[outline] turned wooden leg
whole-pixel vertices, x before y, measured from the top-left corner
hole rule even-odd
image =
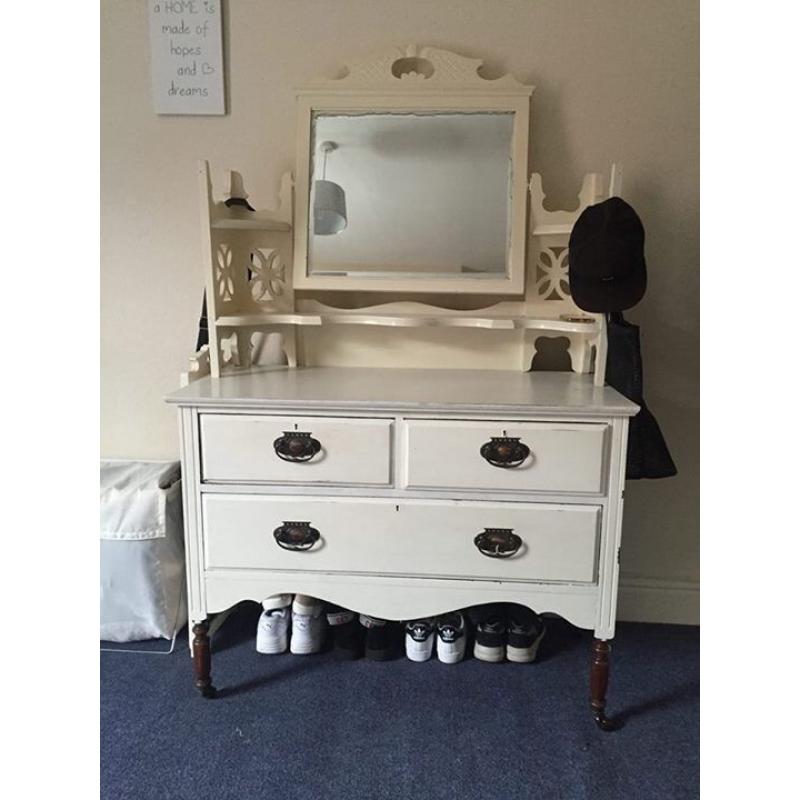
[[[605,717],[606,697],[609,675],[609,655],[611,651],[611,647],[608,641],[595,638],[593,640],[590,679],[591,705],[593,716],[598,727],[604,731],[611,731],[619,727],[619,722]]]
[[[216,694],[216,690],[211,682],[210,665],[210,644],[208,634],[208,624],[206,620],[195,624],[192,630],[194,635],[193,642],[193,666],[195,681],[195,686],[204,698],[213,698]]]

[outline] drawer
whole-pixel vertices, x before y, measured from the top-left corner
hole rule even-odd
[[[200,419],[202,474],[205,481],[269,482],[344,485],[348,484],[388,486],[391,482],[391,443],[392,419],[378,419],[253,415],[203,414]]]
[[[398,504],[387,499],[296,498],[241,495],[205,494],[203,500],[205,563],[207,569],[261,569],[388,574],[436,577],[461,577],[492,580],[594,582],[600,524],[600,506],[424,500],[405,501]],[[517,553],[503,559],[482,553],[474,540],[483,533],[478,543],[491,555],[499,545],[519,546]],[[306,524],[285,526],[279,535],[285,547],[306,547],[310,549],[283,549],[276,540],[275,531],[287,522]]]
[[[522,492],[542,491],[572,493],[599,493],[603,491],[604,454],[607,425],[598,423],[522,423],[490,421],[406,420],[402,422],[406,457],[403,480],[407,488],[499,490]]]

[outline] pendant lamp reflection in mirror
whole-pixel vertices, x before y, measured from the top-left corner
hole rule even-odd
[[[347,227],[347,220],[345,194],[341,186],[334,182],[327,180],[327,156],[337,148],[336,142],[325,141],[320,144],[319,149],[322,154],[323,160],[322,178],[314,181],[314,234],[322,236],[331,235],[339,233]]]

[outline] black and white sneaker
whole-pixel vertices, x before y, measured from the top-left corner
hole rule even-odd
[[[506,654],[507,632],[507,621],[503,608],[498,606],[483,610],[478,614],[475,634],[474,653],[475,658],[485,662],[496,663],[504,661]]]
[[[466,648],[466,621],[464,615],[457,611],[437,617],[436,626],[437,631],[436,635],[437,653],[439,661],[449,664],[458,663],[463,659]]]
[[[355,612],[343,608],[332,604],[326,604],[326,616],[328,624],[328,628],[334,654],[339,658],[350,660],[358,659],[362,655],[364,634]]]
[[[423,662],[428,660],[432,655],[435,639],[435,624],[433,619],[426,618],[407,622],[405,626],[405,648],[407,658],[415,662]]]
[[[361,614],[359,618],[360,625],[366,629],[365,640],[365,657],[370,660],[383,661],[391,660],[397,656],[396,625],[385,620]]]
[[[521,663],[529,663],[535,660],[540,643],[545,633],[545,627],[544,622],[540,616],[531,610],[522,606],[513,605],[508,608],[508,634],[506,652],[507,659],[512,662]]]

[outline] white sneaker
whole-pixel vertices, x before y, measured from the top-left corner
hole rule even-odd
[[[405,647],[407,658],[415,662],[423,662],[428,660],[432,654],[436,636],[434,619],[426,618],[407,622],[405,628],[406,632],[405,639]]]
[[[292,629],[290,645],[290,651],[294,654],[310,654],[318,652],[322,647],[324,642],[326,621],[323,612],[323,603],[315,598],[297,594],[292,606]]]
[[[466,623],[464,615],[460,612],[453,612],[438,617],[436,623],[437,630],[436,639],[437,654],[439,661],[449,664],[459,663],[463,658],[466,648]]]
[[[289,607],[283,607],[263,611],[258,622],[257,630],[256,651],[263,654],[277,654],[285,652],[287,648],[289,621]]]

